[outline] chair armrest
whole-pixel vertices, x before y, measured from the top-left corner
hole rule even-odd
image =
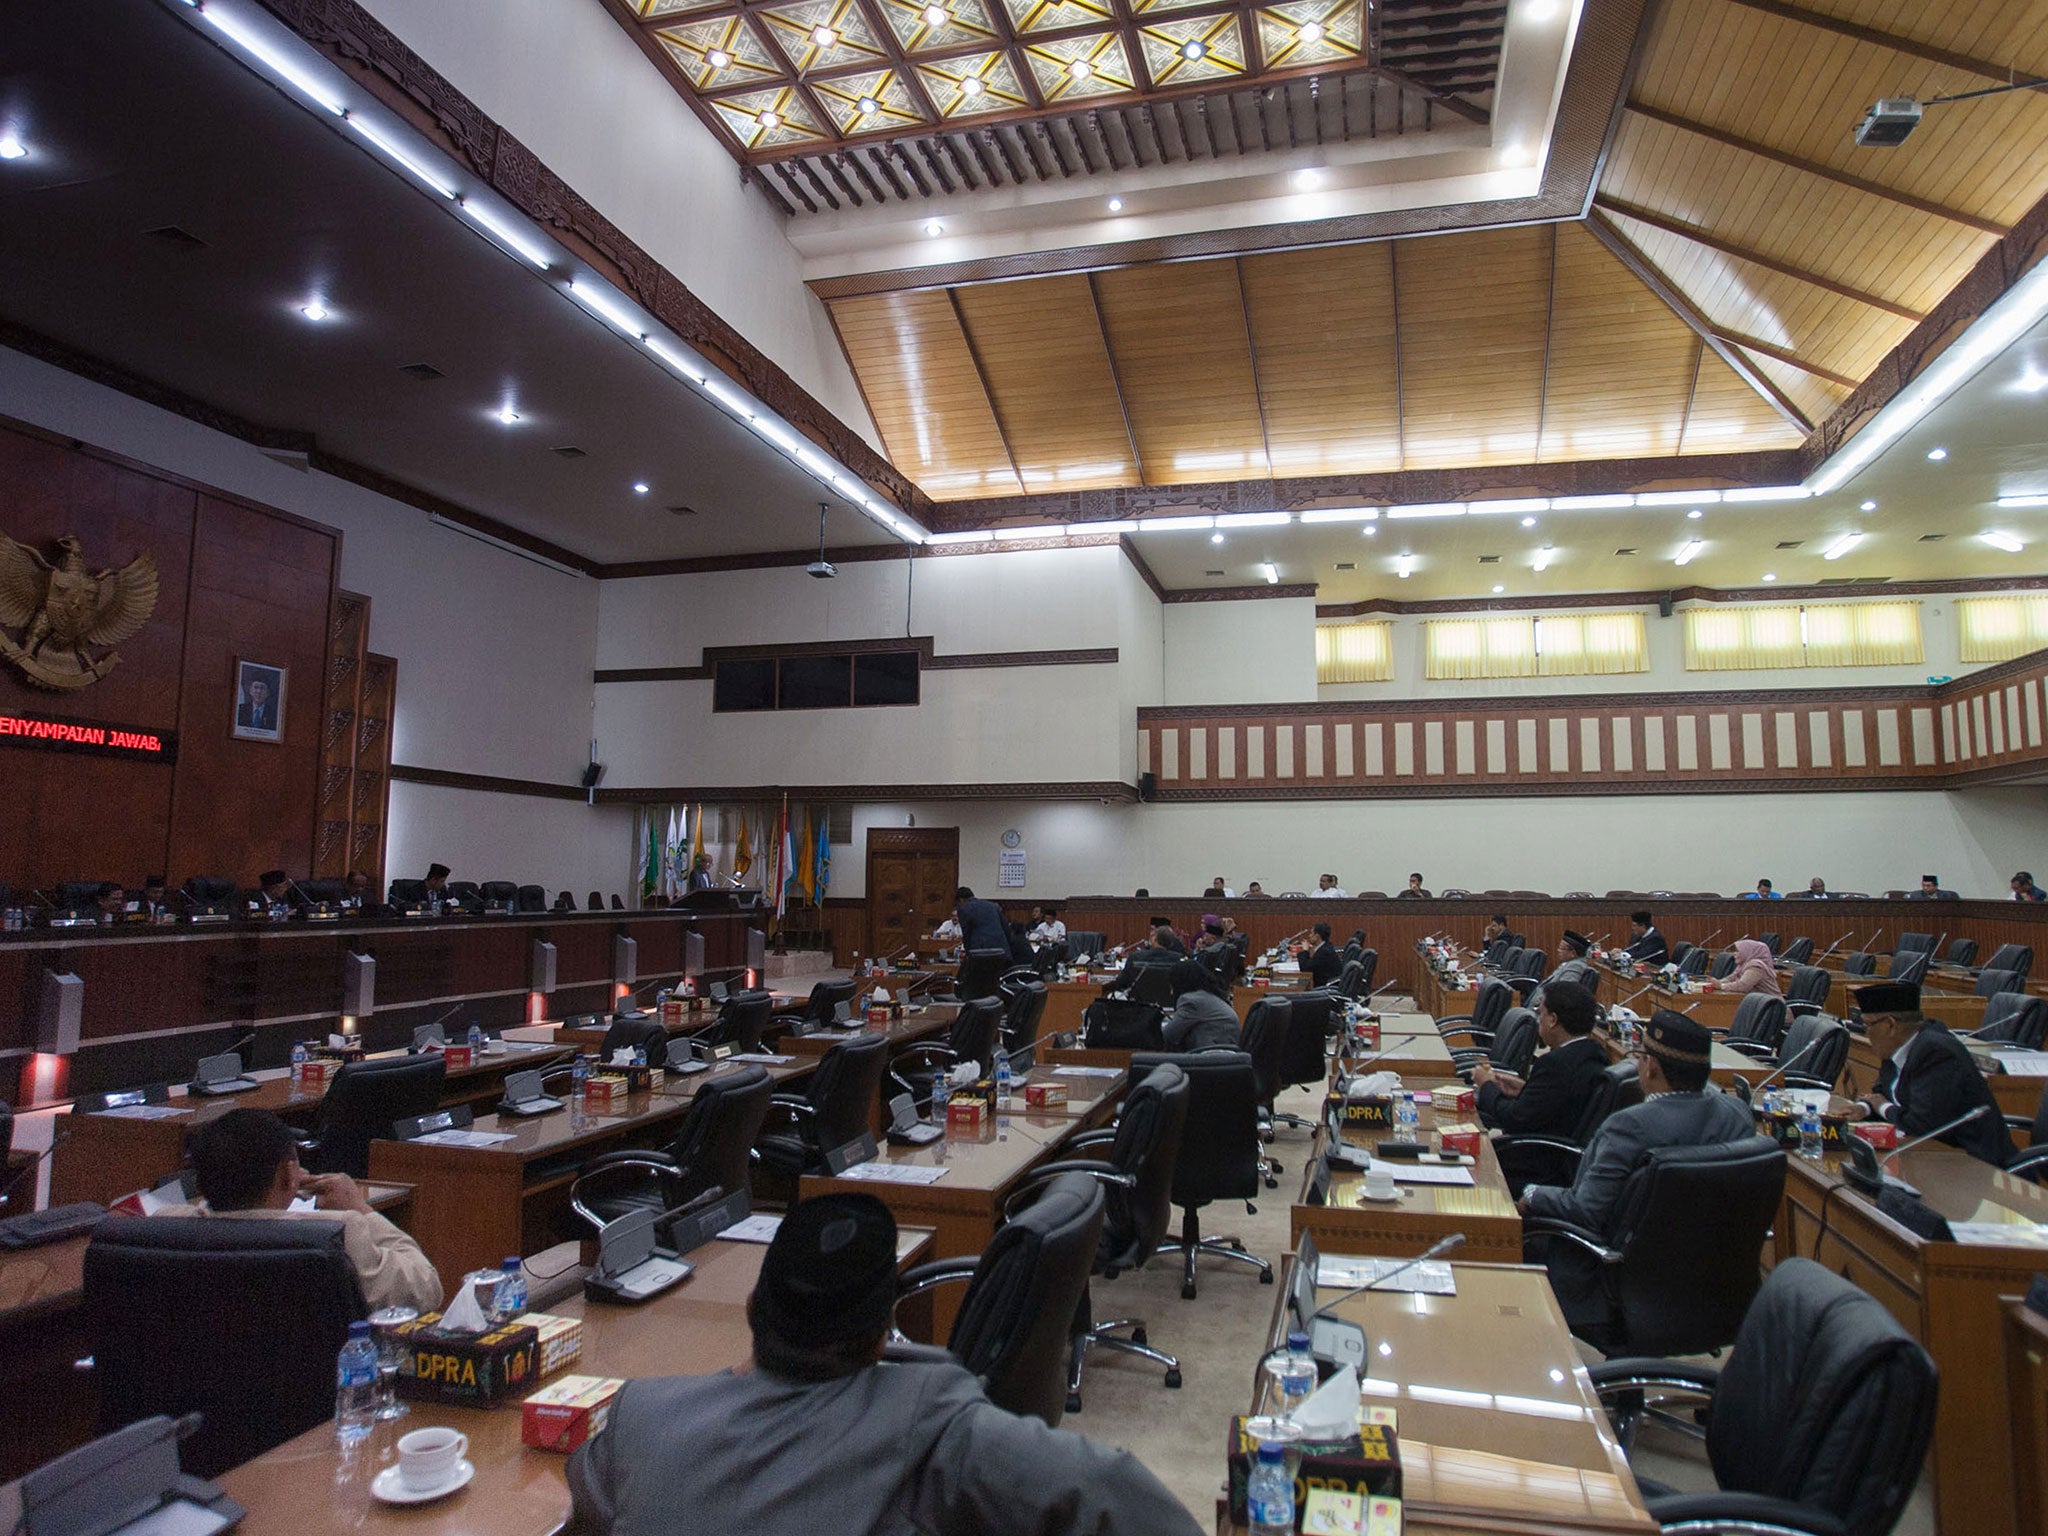
[[[2033,1173],[2036,1169],[2048,1164],[2048,1144],[2027,1149],[2019,1153],[2007,1167],[2007,1173]],[[2031,1121],[2019,1121],[2020,1128],[2029,1128]]]
[[[1788,1000],[1786,1006],[1788,1014],[1818,1014],[1824,1012],[1824,1004],[1804,1001],[1792,1001]]]
[[[1464,1015],[1442,1016],[1435,1021],[1440,1034],[1446,1032],[1446,1026],[1461,1024],[1469,1025],[1472,1021],[1473,1015],[1468,1013]]]
[[[905,1062],[916,1058],[917,1065],[930,1066],[936,1059],[957,1063],[959,1059],[957,1052],[949,1045],[939,1042],[920,1042],[907,1047],[892,1057],[889,1064],[892,1071]]]
[[[1518,1197],[1523,1189],[1532,1184],[1568,1186],[1575,1177],[1584,1150],[1576,1144],[1535,1134],[1497,1136],[1492,1145],[1512,1194]]]
[[[955,1258],[928,1262],[912,1267],[899,1275],[897,1298],[898,1302],[934,1289],[944,1284],[969,1282],[976,1272],[978,1260],[971,1258]]]
[[[1086,1159],[1065,1159],[1037,1167],[1027,1172],[1004,1204],[1004,1219],[1009,1219],[1035,1196],[1042,1185],[1052,1179],[1066,1173],[1084,1174],[1107,1186],[1128,1189],[1135,1186],[1136,1177],[1119,1169],[1113,1163]]]
[[[790,1114],[798,1123],[800,1131],[809,1124],[816,1123],[817,1109],[806,1099],[796,1095],[772,1094],[769,1100],[770,1111],[780,1109]]]
[[[1114,1142],[1117,1132],[1112,1128],[1105,1128],[1083,1133],[1070,1138],[1064,1145],[1070,1150],[1110,1144]]]
[[[1650,1513],[1664,1528],[1703,1533],[1718,1531],[1740,1532],[1744,1536],[1767,1536],[1773,1532],[1795,1533],[1799,1536],[1848,1536],[1847,1527],[1824,1510],[1769,1496],[1742,1492],[1719,1491],[1706,1493],[1653,1496],[1645,1501]]]
[[[1759,1041],[1737,1038],[1728,1038],[1724,1036],[1721,1043],[1734,1050],[1755,1060],[1767,1062],[1776,1059],[1769,1048]]]
[[[1832,1081],[1805,1074],[1795,1073],[1786,1073],[1780,1081],[1788,1086],[1831,1090],[1835,1087]]]
[[[1585,1367],[1596,1392],[1604,1398],[1610,1394],[1651,1388],[1684,1389],[1710,1396],[1720,1375],[1718,1367],[1660,1357],[1629,1356],[1611,1359]]]
[[[680,1165],[671,1157],[664,1154],[642,1150],[621,1150],[601,1154],[585,1163],[580,1171],[579,1177],[616,1167],[638,1167],[652,1172],[673,1174],[681,1172]]]
[[[1525,1250],[1531,1237],[1551,1237],[1564,1239],[1587,1251],[1604,1265],[1618,1264],[1623,1257],[1622,1253],[1605,1245],[1596,1234],[1575,1224],[1555,1218],[1527,1217],[1523,1221],[1522,1232]]]

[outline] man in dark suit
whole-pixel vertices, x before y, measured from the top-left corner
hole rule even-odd
[[[1664,936],[1654,925],[1652,912],[1640,910],[1631,914],[1631,941],[1625,951],[1635,960],[1655,968],[1665,964],[1669,955],[1669,948]]]
[[[1104,995],[1127,993],[1134,987],[1141,973],[1150,968],[1170,969],[1185,956],[1172,945],[1173,933],[1163,926],[1155,931],[1149,944],[1139,945],[1128,954],[1120,971],[1104,988]]]
[[[1993,1095],[1965,1046],[1942,1022],[1922,1016],[1918,983],[1886,982],[1854,990],[1866,1034],[1883,1057],[1875,1088],[1851,1111],[1856,1118],[1881,1120],[1898,1126],[1902,1136],[1911,1139],[1934,1129],[1981,1105],[1987,1112],[1940,1139],[2000,1168],[2014,1157],[2014,1148]]]
[[[241,728],[272,732],[277,731],[277,705],[270,681],[260,674],[250,676],[244,688],[237,714],[237,725]]]
[[[1474,1068],[1477,1110],[1484,1125],[1511,1133],[1533,1133],[1568,1137],[1574,1133],[1607,1064],[1605,1052],[1591,1034],[1597,1015],[1594,997],[1586,988],[1569,980],[1546,984],[1537,1012],[1539,1034],[1547,1050],[1536,1058],[1526,1080],[1494,1070],[1484,1060]]]
[[[1318,943],[1302,962],[1303,968],[1307,970],[1312,988],[1324,988],[1334,983],[1341,975],[1343,964],[1341,953],[1331,942],[1331,925],[1326,922],[1319,922],[1313,925],[1313,932]]]
[[[1944,895],[1939,885],[1938,875],[1921,875],[1918,890],[1906,893],[1904,900],[1929,900],[1942,899]]]
[[[1432,895],[1423,885],[1423,876],[1418,872],[1413,872],[1408,876],[1407,887],[1395,894],[1395,899],[1429,899]]]
[[[1011,948],[1007,925],[999,908],[992,902],[976,898],[970,887],[957,887],[954,915],[960,930],[960,943],[963,950],[1001,950],[1007,953]]]

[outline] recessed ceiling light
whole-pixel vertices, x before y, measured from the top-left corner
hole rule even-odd
[[[1296,189],[1305,191],[1314,189],[1322,185],[1323,173],[1319,168],[1301,168],[1293,173],[1292,182]]]
[[[858,109],[863,116],[876,114],[879,110],[880,104],[874,97],[862,97],[858,103]]]
[[[1777,579],[1776,574],[1767,572],[1762,575],[1761,580],[1766,583],[1774,583]]]
[[[942,222],[936,219],[926,221],[922,227],[923,231],[927,236],[936,237],[944,232],[944,226]]]
[[[732,63],[732,56],[726,50],[715,48],[707,52],[706,59],[708,64],[714,69],[724,69]]]
[[[1688,520],[1698,520],[1702,518],[1703,514],[1700,509],[1693,509],[1688,511],[1686,515]]]
[[[1262,562],[1259,569],[1268,585],[1279,584],[1279,573],[1276,565],[1271,562]]]
[[[2037,393],[2048,387],[2048,373],[2044,373],[2029,365],[2017,381],[2015,387],[2024,392]]]
[[[1945,447],[1935,447],[1927,452],[1926,456],[1928,460],[1937,462],[1945,460],[1948,456],[1948,452]]]
[[[960,91],[963,96],[972,97],[979,95],[983,88],[983,83],[979,77],[970,76],[960,81]]]
[[[1997,531],[1987,531],[1978,535],[1982,541],[1998,549],[2011,553],[2020,553],[2027,547],[2021,540],[2008,533]]]
[[[1876,510],[1878,506],[1877,501],[1873,499],[1866,499],[1860,505],[1860,510],[1864,512],[1871,512]]]
[[[1323,25],[1316,21],[1310,21],[1303,24],[1297,31],[1298,38],[1303,42],[1312,44],[1322,39],[1325,32]]]
[[[1823,559],[1831,561],[1836,560],[1852,550],[1866,536],[1860,532],[1853,532],[1844,535],[1833,544],[1823,551]]]
[[[1082,58],[1076,58],[1067,65],[1069,75],[1076,79],[1085,79],[1093,73],[1093,65],[1089,60]]]
[[[648,494],[650,490],[650,486],[644,482],[635,482],[632,488],[635,493],[642,495]]]
[[[11,132],[0,135],[0,160],[17,160],[27,156],[28,149],[18,136]]]
[[[1503,584],[1495,584],[1492,588],[1492,592],[1497,595],[1503,593],[1505,589]]]
[[[837,34],[830,26],[820,25],[814,27],[810,35],[811,39],[816,46],[822,49],[832,48],[838,40]]]
[[[333,311],[327,307],[321,299],[315,297],[302,306],[300,311],[305,318],[314,322],[321,322],[333,317]]]
[[[1526,516],[1521,519],[1521,526],[1525,528],[1532,528],[1536,525],[1537,519],[1533,516]]]
[[[1213,544],[1220,545],[1225,542],[1225,535],[1221,532],[1213,532],[1210,541]]]
[[[1369,523],[1364,526],[1363,532],[1366,537],[1371,537],[1376,536],[1377,530],[1375,525]]]
[[[924,20],[929,27],[936,28],[944,25],[950,20],[950,15],[946,8],[940,5],[933,4],[925,7],[922,14]]]
[[[1194,61],[1201,59],[1207,52],[1206,46],[1200,40],[1189,38],[1181,47],[1179,51],[1184,59]]]
[[[1113,197],[1108,200],[1107,206],[1110,212],[1114,213],[1122,210],[1124,206],[1123,200],[1117,197]]]
[[[771,130],[779,126],[782,120],[779,114],[772,110],[764,110],[758,114],[757,121],[760,127]]]
[[[1416,564],[1416,557],[1408,552],[1396,557],[1396,573],[1399,578],[1406,579],[1411,576]]]
[[[521,418],[509,401],[493,413],[496,419],[501,423],[508,426],[517,423]]]

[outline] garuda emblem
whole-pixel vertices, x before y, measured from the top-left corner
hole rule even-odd
[[[33,683],[55,690],[77,690],[102,678],[120,661],[110,648],[135,635],[151,617],[158,597],[158,574],[153,555],[146,552],[121,569],[89,572],[77,536],[67,535],[57,541],[58,557],[54,565],[35,549],[0,534],[0,642],[0,653]]]

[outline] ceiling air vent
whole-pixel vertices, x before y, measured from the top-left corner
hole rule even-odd
[[[167,225],[145,231],[145,235],[159,240],[172,247],[183,250],[204,249],[208,243],[178,226]]]
[[[428,382],[445,378],[444,371],[422,361],[401,366],[398,371],[419,382]]]
[[[586,451],[572,445],[556,446],[550,451],[561,458],[567,460],[578,460],[587,457]]]

